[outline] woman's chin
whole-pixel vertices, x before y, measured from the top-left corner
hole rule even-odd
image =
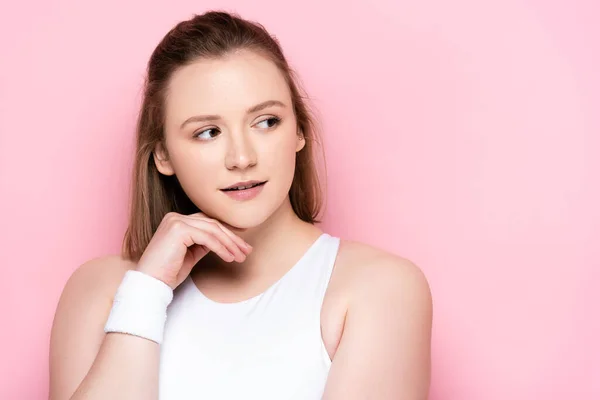
[[[281,214],[282,206],[285,207],[286,196],[282,200],[270,198],[262,201],[256,201],[244,203],[228,204],[219,204],[218,207],[214,207],[211,213],[213,217],[225,224],[225,226],[235,232],[243,232],[260,226],[277,214]]]
[[[253,228],[255,228],[263,224],[268,217],[269,216],[264,216],[260,213],[256,212],[241,212],[237,213],[233,212],[228,212],[223,218],[219,218],[219,220],[235,233],[236,232],[243,232]]]

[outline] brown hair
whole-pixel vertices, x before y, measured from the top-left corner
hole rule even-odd
[[[287,62],[277,39],[269,34],[261,24],[240,18],[237,14],[220,11],[210,11],[200,15],[195,15],[190,19],[179,23],[167,33],[155,49],[148,62],[142,102],[137,122],[136,149],[132,174],[130,207],[128,226],[123,240],[122,255],[126,259],[138,261],[163,218],[169,212],[191,214],[199,211],[182,189],[175,175],[166,176],[159,173],[153,159],[153,152],[158,143],[164,144],[164,106],[165,92],[171,76],[176,70],[201,58],[219,58],[242,48],[255,51],[271,59],[283,74],[290,89],[293,107],[299,130],[306,139],[305,147],[296,154],[296,168],[289,194],[293,210],[300,219],[310,223],[317,223],[322,209],[323,199],[313,151],[318,138],[316,121],[305,100],[298,78]]]

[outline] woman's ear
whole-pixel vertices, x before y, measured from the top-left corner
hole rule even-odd
[[[162,141],[156,144],[153,154],[154,161],[157,168],[160,173],[167,176],[171,176],[175,174],[173,167],[168,158],[167,152],[164,147]]]
[[[297,141],[296,152],[298,152],[303,149],[306,143],[305,137],[302,131],[300,130],[298,130],[297,138],[298,140]]]

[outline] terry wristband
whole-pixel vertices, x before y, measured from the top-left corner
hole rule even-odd
[[[110,313],[104,328],[105,333],[113,332],[124,333],[145,338],[160,344],[163,338],[164,328],[167,316],[167,308],[173,298],[173,290],[165,283],[147,274],[134,270],[128,270],[125,275],[115,295]]]

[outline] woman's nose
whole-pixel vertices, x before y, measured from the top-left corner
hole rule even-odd
[[[229,169],[245,169],[255,165],[257,161],[256,152],[250,140],[245,133],[244,134],[230,135],[229,139],[228,149],[225,161],[226,167]]]

